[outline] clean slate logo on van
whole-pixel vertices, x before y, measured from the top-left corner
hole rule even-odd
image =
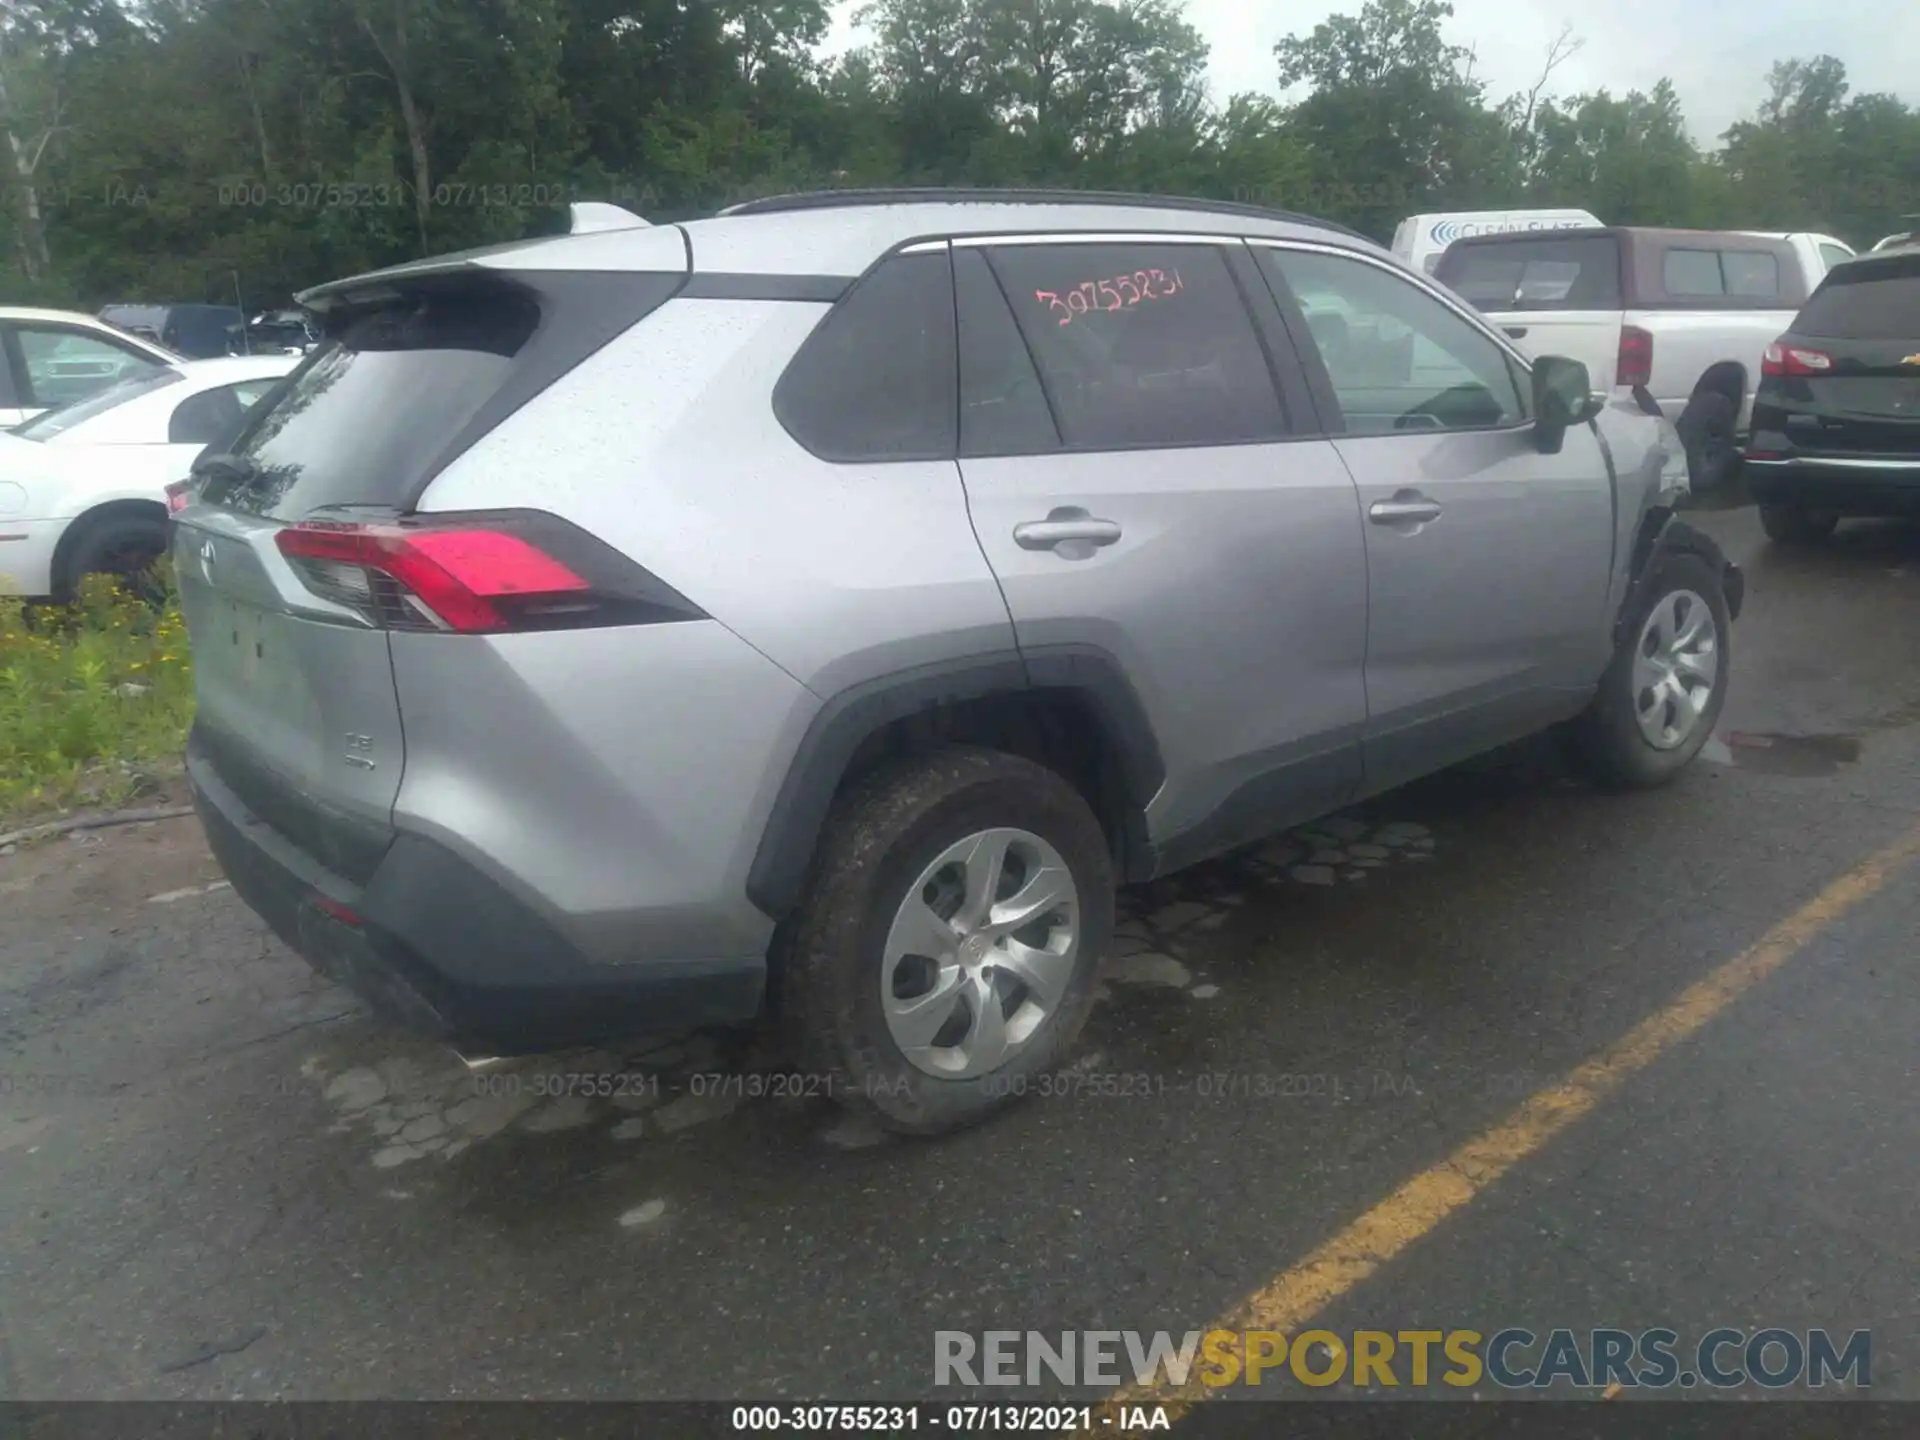
[[[1468,236],[1534,231],[1580,228],[1587,222],[1578,220],[1531,218],[1517,221],[1497,222],[1481,222],[1449,220],[1436,223],[1429,232],[1431,241],[1441,247]]]

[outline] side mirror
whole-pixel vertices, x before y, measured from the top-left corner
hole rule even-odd
[[[1537,443],[1544,454],[1557,454],[1561,450],[1566,433],[1573,427],[1587,423],[1598,413],[1601,404],[1593,395],[1589,371],[1583,363],[1565,357],[1548,355],[1535,359],[1532,370],[1532,391]]]

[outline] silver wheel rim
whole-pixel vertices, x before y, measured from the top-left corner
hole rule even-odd
[[[1713,697],[1719,671],[1718,632],[1711,608],[1701,596],[1689,590],[1676,590],[1662,597],[1646,621],[1635,649],[1632,677],[1634,711],[1643,737],[1653,748],[1664,751],[1678,748],[1696,733]]]
[[[1059,851],[1040,837],[1021,829],[999,828],[975,833],[948,847],[922,872],[897,910],[886,940],[880,982],[882,1007],[892,1039],[915,1068],[942,1079],[961,1080],[992,1073],[1025,1049],[1062,1002],[1077,965],[1081,930],[1077,886]]]

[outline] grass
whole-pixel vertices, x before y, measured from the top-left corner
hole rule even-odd
[[[105,577],[88,577],[79,599],[70,607],[32,607],[0,596],[0,815],[16,818],[75,806],[119,803],[153,785],[152,773],[177,767],[195,704],[185,628],[171,583],[160,607],[130,596]]]

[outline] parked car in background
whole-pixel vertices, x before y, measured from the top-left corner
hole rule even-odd
[[[1793,245],[1810,286],[1815,285],[1833,267],[1853,258],[1857,252],[1843,241],[1833,236],[1811,232],[1756,232],[1745,232],[1761,238],[1785,240]]]
[[[190,486],[173,537],[198,699],[187,772],[211,846],[239,895],[316,967],[475,1057],[775,1016],[824,1092],[920,1134],[977,1120],[1065,1061],[1094,1000],[1119,884],[1169,873],[1551,725],[1609,786],[1664,784],[1705,744],[1724,697],[1741,579],[1709,539],[1672,515],[1686,475],[1671,424],[1594,388],[1580,362],[1525,355],[1451,293],[1348,230],[1295,215],[1159,197],[957,190],[790,195],[681,225],[609,227],[342,280],[301,296],[326,317],[329,344]],[[1336,313],[1400,338],[1369,351],[1313,316]]]
[[[1532,235],[1505,235],[1461,239],[1444,254],[1437,275],[1530,352],[1563,354],[1583,361],[1603,392],[1618,388],[1639,393],[1674,422],[1686,446],[1692,486],[1703,493],[1724,485],[1734,475],[1765,348],[1786,326],[1813,289],[1798,246],[1790,240],[1743,233],[1613,227]]]
[[[1881,252],[1889,249],[1902,248],[1920,245],[1920,228],[1895,233],[1884,237],[1874,245],[1873,252]],[[1920,222],[1920,216],[1902,217]]]
[[[179,362],[142,368],[109,388],[62,409],[49,411],[0,438],[0,592],[37,597],[70,598],[86,573],[109,573],[135,579],[165,553],[168,517],[166,485],[184,478],[205,447],[232,437],[253,405],[299,363],[289,356]]]
[[[1805,542],[1826,538],[1846,516],[1920,515],[1920,247],[1875,253],[1835,269],[1766,353],[1753,416],[1753,438],[1747,457],[1749,483],[1768,536],[1783,542]]]
[[[1475,236],[1514,233],[1529,234],[1573,228],[1596,228],[1603,224],[1595,215],[1580,209],[1546,209],[1439,213],[1411,216],[1399,223],[1390,247],[1393,253],[1424,274],[1434,275],[1440,255],[1455,241]]]
[[[211,358],[226,355],[228,329],[245,321],[243,313],[233,306],[198,304],[113,304],[100,310],[100,319],[123,330],[151,339],[187,358]]]
[[[127,334],[88,315],[55,310],[0,307],[0,430],[17,425],[46,410],[71,404],[132,375],[176,364],[184,357],[154,342]]]
[[[319,343],[318,334],[309,317],[299,310],[282,310],[258,314],[245,324],[231,327],[228,334],[228,349],[231,354],[258,354],[273,353],[306,354]]]

